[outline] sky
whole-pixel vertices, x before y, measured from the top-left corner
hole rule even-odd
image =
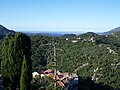
[[[51,31],[74,32],[99,32],[103,32],[108,31],[112,29],[120,26],[120,0],[0,0],[0,24],[1,24],[10,29],[17,31]]]

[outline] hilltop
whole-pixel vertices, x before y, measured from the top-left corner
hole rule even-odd
[[[105,35],[110,35],[116,32],[116,31],[120,31],[120,27],[116,27],[118,28],[115,28],[109,31],[102,33]]]
[[[13,34],[11,33],[15,33],[15,31],[7,29],[7,28],[2,25],[0,25],[0,35],[4,36],[5,35],[8,33]]]

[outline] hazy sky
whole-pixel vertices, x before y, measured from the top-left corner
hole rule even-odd
[[[34,30],[39,31],[37,30],[44,31],[81,31],[88,31],[101,32],[110,30],[116,27],[120,26],[120,0],[0,0],[0,23],[10,29],[16,30],[16,31],[21,30],[32,31]]]

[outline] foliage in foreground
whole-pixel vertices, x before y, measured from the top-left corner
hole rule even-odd
[[[16,33],[15,35],[7,35],[4,39],[4,40],[2,44],[2,54],[1,69],[1,73],[3,78],[3,82],[4,88],[6,90],[15,90],[20,87],[20,77],[24,80],[28,81],[25,83],[30,83],[31,79],[31,66],[32,68],[30,56],[31,55],[30,52],[30,40],[28,36],[24,34],[20,33]],[[25,66],[23,65],[23,68],[22,68],[22,63],[23,61],[26,63],[23,63],[24,64],[26,64]],[[29,90],[27,89],[20,89],[23,90]],[[27,78],[25,77],[24,76],[28,75]],[[21,70],[22,70],[22,74],[21,75]],[[25,60],[24,58],[25,56]]]

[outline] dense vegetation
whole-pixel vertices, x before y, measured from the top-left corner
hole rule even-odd
[[[83,78],[91,77],[94,82],[100,84],[98,83],[103,83],[103,85],[107,85],[115,89],[120,88],[120,81],[119,83],[120,77],[120,35],[119,37],[120,33],[119,32],[115,33],[112,35],[98,35],[94,33],[90,32],[82,35],[70,37],[69,39],[64,37],[53,37],[55,38],[44,36],[30,36],[31,38],[32,44],[32,53],[33,67],[36,71],[37,69],[34,68],[41,68],[45,69],[52,68],[53,54],[53,47],[49,44],[54,42],[51,41],[55,41],[57,43],[56,46],[58,49],[62,49],[57,51],[57,69],[63,72],[76,73]]]
[[[76,73],[82,78],[81,82],[85,82],[85,84],[81,84],[84,86],[82,88],[86,87],[86,85],[90,86],[90,85],[94,86],[94,90],[96,90],[96,88],[101,87],[105,85],[105,87],[106,85],[108,90],[114,90],[112,89],[119,90],[120,88],[120,42],[120,32],[118,31],[111,35],[100,35],[90,32],[78,36],[72,35],[65,35],[62,37],[54,37],[38,35],[30,35],[31,41],[31,48],[32,56],[31,54],[32,64],[32,70],[34,71],[38,71],[39,69],[43,69],[43,70],[51,68],[53,68],[53,48],[52,44],[55,43],[56,43],[57,55],[57,69],[63,72]],[[43,87],[44,85],[44,83],[42,83],[42,79],[36,81],[39,83],[36,83],[35,80],[32,80],[32,88],[35,90]],[[95,82],[86,83],[87,81],[85,80],[89,77]],[[46,84],[48,87],[50,83],[46,83]],[[86,90],[90,90],[88,86]],[[102,90],[102,87],[101,89],[98,90]],[[45,80],[44,80],[44,81],[48,82]]]
[[[20,90],[30,90],[30,87],[31,77],[32,79],[31,74],[31,70],[32,68],[30,56],[31,55],[30,50],[30,38],[26,35],[21,33],[17,33],[14,35],[9,35],[7,34],[2,44],[2,53],[1,68],[1,72],[3,79],[4,90],[17,90],[15,89],[20,88]]]

